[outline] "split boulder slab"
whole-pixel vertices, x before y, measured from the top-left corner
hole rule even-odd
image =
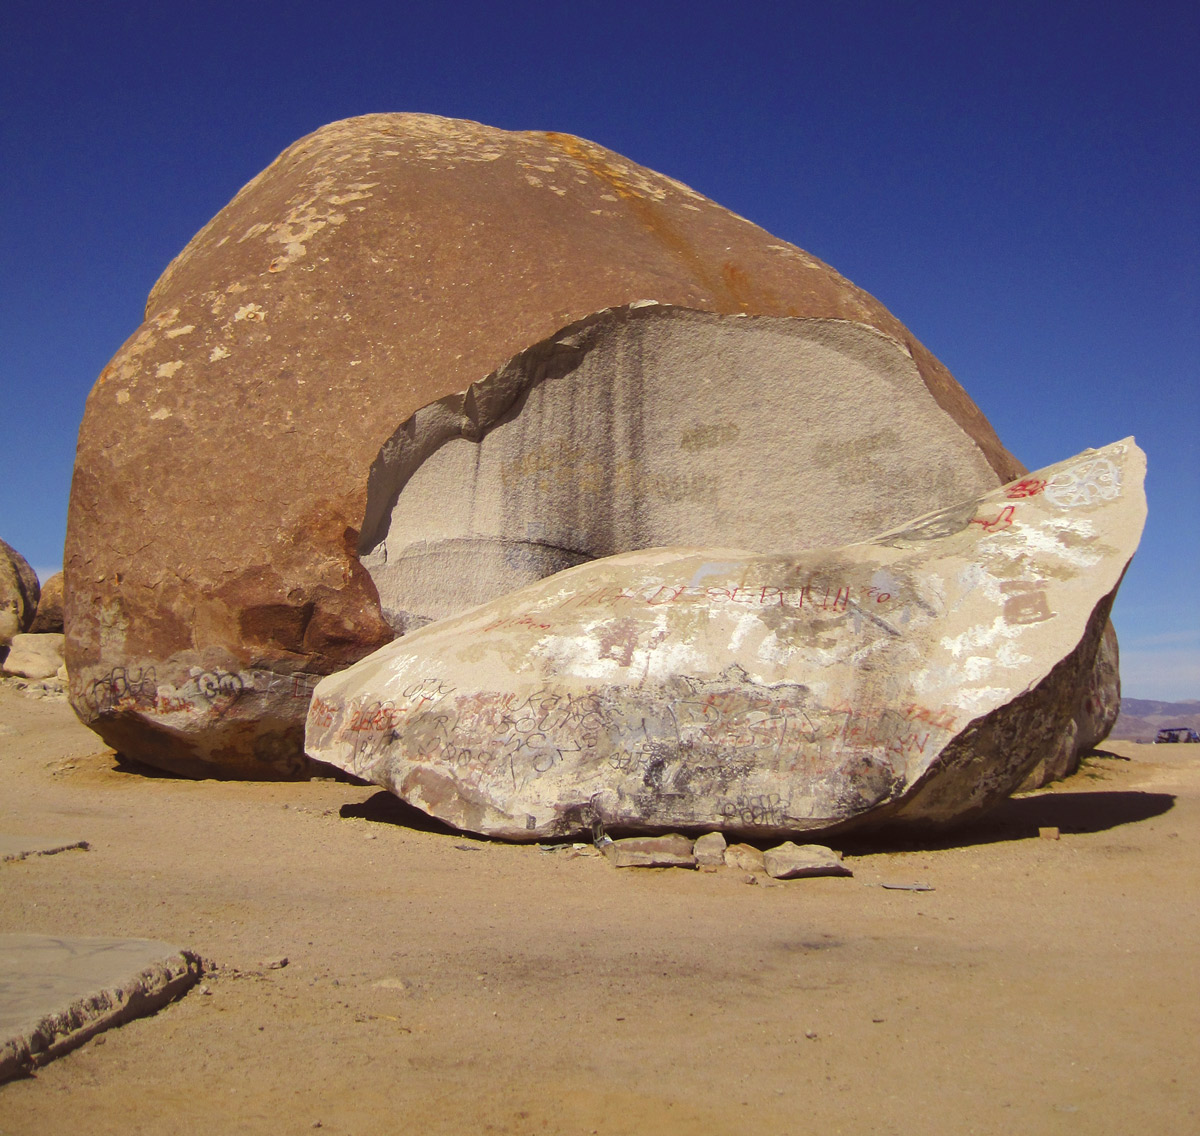
[[[856,545],[783,555],[724,549],[656,549],[593,561],[414,632],[318,686],[308,716],[307,747],[310,755],[375,783],[458,828],[515,839],[557,837],[593,829],[643,831],[703,828],[761,838],[884,824],[947,824],[975,816],[1015,790],[1037,763],[1058,751],[1091,675],[1117,587],[1138,543],[1145,515],[1144,455],[1130,439],[1064,462]]]
[[[82,1044],[100,1032],[154,1012],[184,994],[202,975],[202,963],[197,955],[162,942],[140,939],[54,937],[45,935],[0,934],[0,1083],[26,1073]]]
[[[359,561],[371,463],[385,443],[414,412],[481,379],[520,352],[594,312],[644,299],[720,313],[823,318],[866,324],[905,347],[926,394],[971,437],[999,482],[1020,471],[980,412],[945,370],[882,305],[820,261],[674,181],[580,138],[541,132],[516,133],[431,115],[370,115],[330,125],[297,142],[243,189],[177,256],[151,291],[143,322],[104,370],[88,398],[80,432],[67,524],[64,609],[72,706],[108,744],[141,762],[193,776],[292,777],[310,773],[302,752],[303,723],[313,684],[392,639],[372,580]],[[721,439],[725,422],[699,414],[695,446]]]

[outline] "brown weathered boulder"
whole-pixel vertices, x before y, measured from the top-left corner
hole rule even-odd
[[[35,616],[29,628],[30,634],[63,633],[63,574],[59,572],[52,575],[42,584]]]
[[[307,749],[312,756],[388,788],[412,804],[462,829],[514,839],[566,836],[600,826],[616,831],[718,830],[747,837],[787,836],[891,824],[942,825],[961,822],[998,803],[1075,734],[1080,696],[1092,674],[1117,587],[1138,544],[1145,515],[1144,456],[1130,438],[882,533],[867,543],[782,555],[713,548],[654,549],[601,559],[564,571],[464,613],[428,624],[317,686],[308,718]]]
[[[7,647],[14,636],[27,631],[36,613],[40,591],[39,584],[36,574],[25,559],[8,544],[0,539],[0,649]]]
[[[417,115],[375,115],[333,124],[298,142],[240,192],[171,263],[150,294],[145,321],[105,369],[88,399],[79,441],[65,549],[67,658],[75,710],[109,743],[141,761],[189,774],[264,777],[303,775],[302,726],[312,684],[390,640],[374,586],[358,559],[370,465],[383,444],[414,411],[487,375],[517,353],[592,312],[642,299],[717,312],[852,320],[875,328],[907,349],[928,396],[971,437],[1000,481],[1020,471],[973,403],[937,361],[881,305],[826,265],[676,182],[582,139],[557,134],[510,133],[467,122]]]

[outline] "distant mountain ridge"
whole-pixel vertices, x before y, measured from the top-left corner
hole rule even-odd
[[[1110,735],[1112,739],[1148,742],[1153,742],[1159,728],[1176,726],[1188,726],[1200,731],[1200,700],[1195,699],[1176,702],[1129,698],[1123,698],[1119,716]]]

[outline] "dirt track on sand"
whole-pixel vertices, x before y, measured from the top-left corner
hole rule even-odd
[[[178,781],[124,768],[58,701],[39,701],[0,686],[0,832],[85,838],[92,848],[0,864],[0,931],[160,938],[196,950],[216,964],[205,985],[156,1015],[108,1033],[25,1079],[0,1087],[0,1134],[173,1134],[496,1134],[899,1134],[1190,1133],[1200,1131],[1200,747],[1111,743],[1071,781],[1013,802],[951,846],[846,850],[855,878],[748,883],[736,871],[615,870],[602,858],[491,843],[434,830],[378,789],[330,781],[291,785]],[[885,890],[881,883],[931,884],[932,892]],[[1038,838],[1042,826],[1060,827],[1061,840]]]

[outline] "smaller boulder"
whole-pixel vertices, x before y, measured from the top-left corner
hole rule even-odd
[[[11,643],[13,636],[27,631],[36,613],[40,592],[37,576],[26,560],[12,547],[0,539],[0,650]]]
[[[761,873],[765,870],[764,865],[764,853],[750,844],[738,843],[727,847],[724,854],[724,861],[726,865],[749,873]]]
[[[615,867],[676,867],[695,868],[697,864],[691,840],[680,834],[669,834],[664,836],[634,837],[615,841],[605,846],[605,853]]]
[[[49,577],[42,585],[35,615],[28,631],[35,634],[64,632],[63,607],[63,574],[59,572]]]
[[[9,652],[2,665],[4,673],[32,680],[43,680],[55,677],[63,665],[64,635],[60,633],[34,634],[23,633],[13,636]]]
[[[819,876],[852,876],[852,870],[842,862],[841,853],[825,846],[813,844],[799,845],[789,841],[767,850],[763,855],[765,872],[774,879],[789,879]]]
[[[715,831],[704,834],[695,841],[693,850],[698,865],[702,867],[718,867],[724,865],[727,842],[722,833]]]

